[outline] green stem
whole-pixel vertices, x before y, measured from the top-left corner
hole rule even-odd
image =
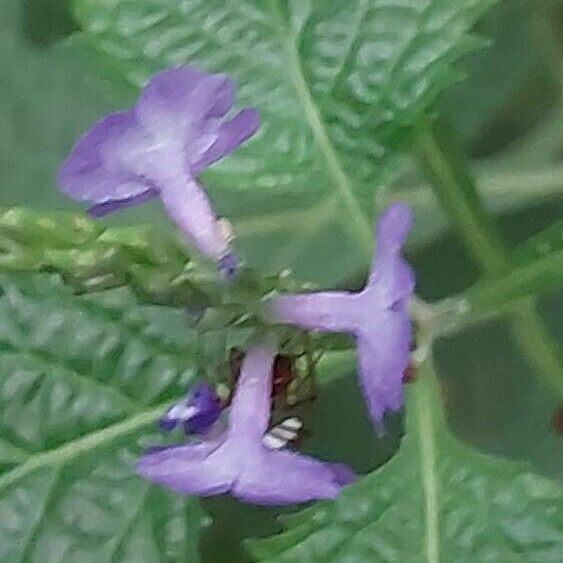
[[[473,257],[482,268],[486,275],[496,275],[507,269],[508,264],[502,244],[489,217],[483,208],[472,178],[462,159],[451,145],[445,142],[446,132],[434,130],[429,124],[421,133],[418,139],[418,156],[423,169],[430,181],[435,194],[450,219],[462,238]]]
[[[420,474],[425,501],[425,523],[424,548],[428,563],[438,563],[442,560],[440,550],[440,474],[435,464],[438,458],[437,447],[437,438],[438,428],[442,424],[443,408],[441,401],[438,381],[430,358],[423,363],[418,374],[417,379],[407,393],[407,432],[411,432],[416,439],[420,461]]]
[[[487,277],[498,277],[511,268],[510,256],[504,247],[491,219],[482,204],[473,179],[463,160],[457,152],[452,141],[453,134],[428,123],[418,139],[417,152],[421,166],[430,179],[436,196],[472,255]],[[515,339],[530,365],[539,376],[563,396],[563,365],[561,355],[557,345],[532,306],[528,302],[516,304],[513,310],[513,321],[512,328]]]
[[[513,316],[512,330],[515,337],[532,368],[539,373],[543,374],[545,380],[558,390],[559,394],[563,397],[563,374],[562,365],[563,361],[559,345],[554,340],[535,310],[535,303],[527,302],[518,305]]]

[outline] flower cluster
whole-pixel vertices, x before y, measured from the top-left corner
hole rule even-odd
[[[244,359],[238,385],[230,409],[227,429],[216,435],[212,432],[203,435],[202,439],[185,445],[171,447],[146,453],[137,464],[139,474],[149,480],[184,494],[207,496],[229,492],[234,496],[244,501],[267,505],[278,505],[304,502],[316,499],[336,497],[341,487],[354,479],[354,474],[348,467],[338,464],[328,464],[291,451],[269,449],[263,443],[263,437],[267,430],[270,417],[270,402],[272,367],[277,348],[274,338],[265,338],[250,349]]]
[[[234,86],[225,75],[208,74],[186,67],[161,72],[150,80],[132,109],[110,115],[93,126],[76,144],[58,175],[64,191],[77,200],[92,203],[91,215],[100,216],[125,206],[138,204],[158,196],[170,217],[199,251],[216,262],[220,271],[230,279],[238,266],[226,236],[197,177],[203,170],[238,147],[258,129],[257,111],[248,107],[229,119],[224,118],[233,105]],[[345,465],[328,463],[285,449],[269,448],[265,439],[271,415],[272,369],[278,346],[273,333],[265,332],[246,353],[230,407],[221,404],[212,387],[202,382],[191,389],[186,399],[170,408],[159,421],[162,429],[168,431],[181,424],[192,440],[182,445],[149,449],[138,462],[137,471],[142,477],[184,494],[207,496],[229,492],[241,500],[261,504],[286,504],[336,497],[342,487],[355,479],[353,471]],[[400,253],[413,221],[409,207],[395,202],[382,215],[377,226],[377,246],[368,282],[362,292],[325,292],[270,296],[264,300],[265,317],[272,324],[287,324],[314,331],[339,332],[352,334],[357,346],[361,387],[376,430],[381,430],[384,413],[401,408],[403,376],[408,365],[411,333],[407,304],[414,288],[414,275]],[[226,426],[220,413],[228,410]]]

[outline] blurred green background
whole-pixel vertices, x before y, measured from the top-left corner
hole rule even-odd
[[[435,108],[451,130],[451,142],[470,156],[476,180],[487,205],[493,209],[507,244],[515,245],[563,215],[563,2],[543,0],[510,0],[495,7],[478,26],[482,35],[491,39],[491,45],[463,61],[469,77],[445,94]],[[105,112],[127,105],[135,94],[125,85],[111,78],[92,52],[70,35],[77,29],[66,2],[59,0],[3,0],[0,27],[0,206],[25,205],[40,209],[70,209],[76,207],[59,194],[55,180],[57,167],[76,137]],[[563,435],[553,422],[561,403],[537,378],[517,349],[503,319],[477,326],[438,343],[437,354],[447,408],[454,431],[466,441],[488,451],[530,461],[538,472],[563,478]],[[418,273],[418,292],[424,299],[435,300],[463,289],[476,280],[478,270],[454,233],[449,232],[444,218],[411,158],[406,154],[402,178],[384,190],[381,202],[398,197],[412,201],[418,214],[408,253]],[[298,275],[323,282],[356,283],[352,266],[346,266],[346,245],[329,230],[318,233],[319,245],[333,253],[329,258],[303,251],[276,255],[271,250],[287,243],[287,232],[261,232],[259,213],[277,209],[281,203],[258,193],[251,199],[214,193],[222,212],[234,218],[241,235],[240,246],[250,262],[261,268],[294,265]],[[313,434],[306,448],[353,464],[367,470],[387,458],[397,446],[401,420],[396,420],[386,438],[374,443],[363,412],[345,408],[351,401],[360,404],[353,377],[334,377],[323,387],[320,400],[303,407]],[[211,560],[216,550],[235,549],[237,537],[272,523],[270,512],[244,507],[245,522],[239,530],[225,524],[234,510],[241,510],[237,503],[220,499],[206,503],[216,520],[203,545]],[[563,293],[544,296],[538,306],[560,343],[563,336]],[[122,222],[164,221],[157,205],[125,213],[114,220]],[[350,442],[353,434],[355,443],[374,444],[361,451]],[[212,539],[217,532],[223,533],[220,549]],[[339,270],[348,274],[346,279],[337,279]],[[289,199],[282,206],[292,208]]]

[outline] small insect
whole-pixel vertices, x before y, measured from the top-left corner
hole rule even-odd
[[[263,437],[262,441],[263,445],[269,449],[276,450],[292,445],[297,446],[299,441],[302,436],[303,424],[301,420],[296,416],[292,416],[273,426]]]

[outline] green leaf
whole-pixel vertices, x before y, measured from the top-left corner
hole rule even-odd
[[[467,294],[470,305],[479,310],[488,310],[492,308],[499,308],[516,300],[531,297],[536,297],[545,292],[563,290],[563,220],[559,220],[542,232],[532,237],[513,253],[511,260],[511,269],[498,279],[480,282],[471,288]]]
[[[204,517],[197,503],[155,488],[135,476],[133,464],[142,447],[158,442],[153,423],[172,400],[182,396],[195,373],[194,343],[183,312],[162,307],[139,306],[128,290],[116,289],[91,296],[75,297],[55,274],[0,277],[0,539],[0,562],[5,563],[29,562],[52,563],[64,561],[100,563],[107,562],[171,562],[198,561],[197,542]]]
[[[304,241],[318,251],[318,237],[330,228],[341,241],[336,249],[342,256],[350,254],[366,259],[372,248],[371,224],[374,189],[388,179],[397,153],[409,142],[418,119],[440,92],[459,77],[454,62],[481,43],[467,32],[475,20],[492,4],[494,0],[355,0],[342,4],[328,0],[316,1],[245,0],[235,3],[216,0],[74,0],[75,10],[86,39],[105,53],[130,82],[141,86],[155,70],[186,63],[231,74],[239,85],[238,103],[258,107],[263,124],[258,135],[204,176],[214,192],[237,192],[228,205],[223,197],[217,199],[229,215],[248,215],[248,199],[239,197],[240,191],[252,190],[253,207],[261,213],[297,205],[322,209],[309,221],[295,221],[304,232],[299,249],[282,253],[275,265],[288,265],[304,248]],[[286,228],[287,237],[292,239],[296,228],[292,220]],[[279,196],[296,196],[284,204]],[[358,269],[358,260],[348,267]]]
[[[345,490],[336,501],[319,503],[286,519],[284,533],[251,543],[251,549],[260,560],[282,562],[306,561],[311,562],[426,562],[557,563],[563,548],[563,489],[558,485],[529,471],[526,466],[497,459],[474,452],[461,444],[448,433],[438,404],[441,398],[429,365],[408,391],[407,433],[399,453],[381,469],[367,475]]]

